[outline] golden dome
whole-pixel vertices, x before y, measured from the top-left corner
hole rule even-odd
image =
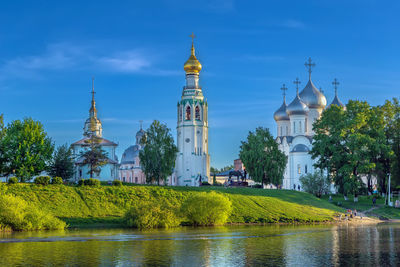
[[[195,55],[195,50],[194,45],[192,42],[191,54],[189,58],[185,63],[184,65],[184,69],[188,75],[190,73],[194,73],[198,74],[201,71],[202,67],[201,63],[198,61]]]

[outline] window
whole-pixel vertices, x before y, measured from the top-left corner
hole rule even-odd
[[[178,111],[179,109],[178,114],[179,121],[182,121],[182,107],[180,106],[178,106]]]
[[[195,119],[197,120],[201,120],[200,114],[200,110],[199,106],[196,106],[195,111]]]
[[[307,127],[308,129],[307,124],[307,117],[305,120],[305,132],[307,132]]]
[[[305,165],[305,174],[309,173],[308,172],[307,165]]]
[[[187,120],[191,120],[191,110],[190,106],[187,106],[186,109],[186,114],[185,119]]]
[[[280,128],[280,135],[282,136],[283,135],[282,130],[282,125]]]
[[[299,163],[297,166],[298,170],[298,174],[301,174],[301,167]]]
[[[293,124],[293,133],[296,133],[296,125],[294,121]]]
[[[299,122],[299,128],[300,134],[302,131],[302,124],[303,123]]]
[[[286,131],[285,135],[288,135],[289,134],[288,130],[288,126],[286,126]]]
[[[82,170],[80,168],[79,173],[79,177],[82,178]]]
[[[135,182],[137,185],[138,181],[138,177],[135,177]]]
[[[123,178],[123,182],[126,182],[126,178],[124,176]]]

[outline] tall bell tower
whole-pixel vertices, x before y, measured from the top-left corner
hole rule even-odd
[[[175,166],[176,172],[177,185],[186,186],[198,186],[203,182],[209,181],[210,173],[209,169],[210,165],[210,157],[208,153],[208,105],[203,95],[202,89],[199,85],[199,76],[202,66],[195,56],[194,39],[195,35],[191,34],[192,40],[191,55],[184,65],[184,69],[186,73],[186,84],[183,88],[182,96],[177,105],[177,137],[178,153]]]

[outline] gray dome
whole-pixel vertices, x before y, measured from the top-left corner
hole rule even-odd
[[[287,106],[286,110],[288,115],[305,115],[307,114],[309,110],[306,104],[301,101],[303,100],[300,99],[298,94],[297,94],[294,100]]]
[[[135,163],[135,159],[139,156],[140,148],[138,145],[134,145],[129,147],[124,151],[124,152],[121,159],[121,164],[133,164]]]
[[[308,147],[306,145],[302,144],[297,144],[292,150],[291,152],[308,152],[310,151]]]
[[[286,111],[287,107],[285,100],[284,101],[280,108],[274,113],[274,117],[275,121],[277,121],[290,120],[288,116]]]
[[[310,108],[314,108],[321,109],[325,108],[325,107],[327,103],[325,96],[315,87],[311,80],[310,78],[307,84],[303,90],[301,91],[299,95],[302,101]]]
[[[340,107],[344,107],[344,105],[339,99],[337,96],[337,94],[335,94],[335,96],[332,102],[328,107],[328,108],[333,105],[336,105]]]

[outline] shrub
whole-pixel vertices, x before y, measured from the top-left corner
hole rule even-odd
[[[112,185],[117,186],[122,186],[122,181],[118,180],[113,180]]]
[[[127,211],[125,215],[125,219],[127,226],[137,228],[163,228],[174,227],[179,225],[179,221],[174,211],[170,208],[159,204],[154,202],[140,202],[133,206]]]
[[[300,181],[302,185],[303,190],[318,197],[320,197],[325,194],[329,193],[330,184],[326,176],[325,176],[321,173],[317,171],[316,172],[312,174],[310,173],[306,175],[302,175],[300,178]]]
[[[0,229],[7,230],[39,230],[62,229],[66,227],[66,223],[56,218],[52,215],[36,207],[37,206],[30,205],[25,201],[18,197],[10,195],[0,195]]]
[[[202,186],[210,186],[211,184],[207,182],[202,182]]]
[[[51,178],[48,176],[39,176],[35,178],[34,181],[35,184],[46,185],[48,185],[50,182]]]
[[[85,179],[81,179],[78,181],[78,185],[81,186],[85,184]]]
[[[51,181],[51,184],[63,184],[63,179],[60,177],[56,177],[58,176],[54,177],[53,177]]]
[[[217,225],[226,223],[232,209],[232,204],[228,197],[213,191],[209,193],[203,192],[193,195],[184,202],[181,208],[182,213],[188,220],[190,224],[195,225]]]
[[[18,178],[16,177],[10,177],[8,180],[8,184],[14,184],[18,183]]]
[[[84,185],[91,186],[100,186],[101,182],[100,184],[100,180],[92,178],[90,178],[85,180],[84,181]]]

